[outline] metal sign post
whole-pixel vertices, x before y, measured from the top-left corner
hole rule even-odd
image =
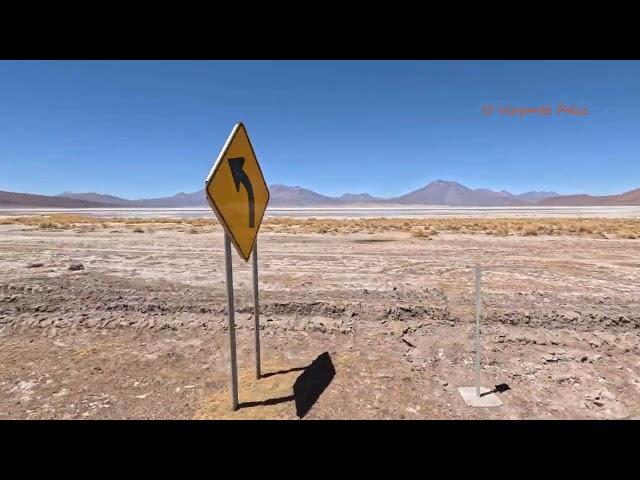
[[[479,398],[481,393],[480,390],[480,327],[481,305],[481,269],[480,264],[476,264],[475,267],[476,311],[475,346],[475,374],[476,394]]]
[[[258,274],[257,247],[257,236],[269,200],[270,194],[255,153],[244,124],[241,122],[235,125],[205,182],[205,191],[208,202],[224,230],[226,279],[227,287],[230,343],[232,407],[234,411],[239,408],[234,308],[233,280],[231,247],[232,243],[242,258],[247,262],[253,253],[253,283],[256,359],[256,375],[259,380],[261,376],[259,326]]]
[[[224,236],[225,254],[226,281],[227,285],[228,307],[229,332],[230,346],[231,377],[232,407],[234,411],[239,408],[236,352],[235,325],[234,303],[233,280],[231,246],[231,241],[229,235],[225,232]]]
[[[252,255],[253,271],[253,284],[254,306],[255,341],[256,369],[256,378],[261,379],[260,350],[259,316],[258,271],[257,246],[257,238],[254,244]]]
[[[466,405],[473,407],[498,407],[502,405],[502,401],[497,396],[495,392],[481,386],[480,381],[480,321],[482,313],[481,292],[481,267],[480,263],[475,263],[475,309],[476,313],[475,324],[475,333],[474,337],[475,357],[474,363],[475,385],[472,387],[458,387],[458,390]]]

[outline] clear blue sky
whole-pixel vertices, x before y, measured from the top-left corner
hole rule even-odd
[[[473,188],[507,189],[515,193],[544,189],[567,193],[612,194],[640,187],[640,62],[506,62],[292,61],[175,61],[106,61],[20,62],[0,61],[0,190],[55,194],[65,191],[94,191],[132,198],[154,197],[199,190],[235,121],[244,120],[268,183],[299,185],[327,194],[364,191],[381,196],[400,195],[436,179],[455,180]],[[524,118],[482,114],[482,104],[517,107],[552,106],[552,116],[529,115]],[[557,103],[589,108],[587,116],[556,115]]]

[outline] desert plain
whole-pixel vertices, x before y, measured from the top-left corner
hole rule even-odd
[[[319,219],[265,218],[258,241],[262,378],[256,380],[251,265],[233,253],[240,410],[230,410],[229,342],[222,227],[212,218],[109,218],[55,213],[47,215],[6,215],[0,219],[0,419],[620,419],[640,417],[640,218],[427,218]],[[474,264],[482,266],[481,384],[491,390],[499,385],[500,408],[467,407],[456,388],[474,383]],[[318,358],[329,360],[333,373],[303,415],[298,411],[294,384]]]

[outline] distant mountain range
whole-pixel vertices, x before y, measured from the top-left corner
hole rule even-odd
[[[182,192],[170,197],[165,197],[149,199],[131,200],[106,194],[90,193],[82,193],[64,192],[57,196],[83,201],[114,204],[120,207],[133,208],[137,207],[142,208],[151,208],[155,207],[162,208],[201,207],[208,205],[205,197],[204,190],[192,193],[184,193]]]
[[[533,203],[509,192],[503,191],[497,192],[487,189],[471,189],[456,182],[436,180],[421,188],[402,196],[388,201],[399,204],[418,204],[460,206],[519,206]],[[529,197],[536,196],[543,198],[558,196],[556,192],[526,192],[525,196]]]
[[[110,203],[79,200],[71,198],[56,196],[50,196],[0,191],[0,207],[11,208],[21,208],[25,207],[38,208],[101,208],[118,207],[119,205]]]
[[[390,198],[378,198],[365,193],[346,193],[338,197],[327,196],[298,186],[270,185],[270,207],[330,207],[343,206],[438,205],[471,207],[528,206],[538,205],[547,206],[605,206],[640,205],[640,189],[610,196],[572,195],[565,196],[549,191],[532,191],[517,195],[503,190],[498,192],[487,189],[471,189],[457,182],[441,180],[436,180],[421,188],[401,196]],[[56,196],[35,195],[0,191],[0,206],[7,208],[15,207],[86,208],[183,208],[207,206],[204,190],[191,193],[179,193],[169,197],[135,200],[131,200],[106,194],[65,192]]]
[[[549,206],[621,206],[640,205],[640,188],[620,194],[604,196],[593,196],[584,194],[578,195],[572,195],[547,198],[538,203]]]
[[[556,192],[528,192],[517,196],[506,191],[496,192],[486,189],[470,189],[456,182],[436,180],[421,188],[402,196],[391,198],[379,198],[366,193],[346,193],[338,197],[326,196],[302,187],[275,184],[270,186],[270,205],[276,207],[303,207],[385,205],[439,205],[462,206],[514,206],[534,204],[536,201],[558,196]],[[207,206],[204,190],[192,193],[180,193],[171,197],[140,200],[129,200],[104,194],[63,192],[60,196],[86,201],[115,204],[125,207],[161,207],[168,208]]]

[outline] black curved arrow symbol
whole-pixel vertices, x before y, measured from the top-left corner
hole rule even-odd
[[[239,192],[240,184],[244,185],[248,196],[249,218],[249,228],[255,228],[255,211],[253,187],[249,178],[243,169],[243,165],[245,161],[245,157],[238,157],[234,158],[229,158],[228,160],[231,172],[235,185],[236,191]]]

